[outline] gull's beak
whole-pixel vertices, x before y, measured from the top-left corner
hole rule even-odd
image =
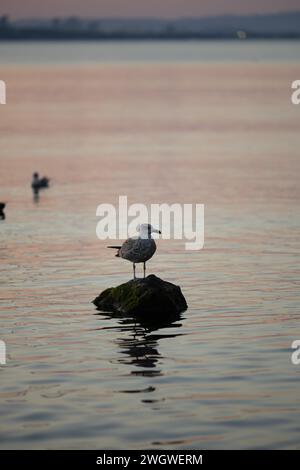
[[[161,231],[156,229],[153,229],[152,232],[155,233],[161,234]]]

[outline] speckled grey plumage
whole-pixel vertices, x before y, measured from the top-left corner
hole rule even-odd
[[[148,261],[154,254],[156,250],[156,244],[153,238],[144,239],[139,237],[133,237],[126,240],[118,251],[118,255],[122,258],[126,259],[134,263],[139,263]]]
[[[146,262],[152,257],[156,250],[156,243],[151,237],[152,232],[161,234],[160,230],[154,229],[151,224],[142,224],[138,226],[137,231],[140,232],[140,236],[130,238],[125,241],[122,246],[110,246],[107,248],[113,248],[118,250],[117,255],[115,256],[131,261],[133,264],[133,271],[134,279],[136,278],[135,273],[136,268],[135,267],[135,263],[143,263],[144,277],[145,279],[146,271]]]

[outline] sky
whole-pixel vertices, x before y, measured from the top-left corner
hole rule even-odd
[[[241,14],[271,12],[293,10],[300,10],[300,0],[0,0],[0,14],[7,14],[12,18],[46,17],[75,15],[83,17],[99,17],[103,16],[124,17],[154,16],[155,17],[170,17],[214,15],[229,13]]]

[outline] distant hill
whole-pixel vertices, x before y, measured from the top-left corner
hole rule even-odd
[[[230,39],[237,38],[244,39],[248,38],[252,39],[259,38],[271,39],[278,38],[300,38],[300,11],[266,14],[243,16],[230,15],[192,18],[182,18],[171,20],[152,18],[125,19],[111,18],[80,18],[76,17],[44,19],[31,19],[11,21],[6,15],[0,17],[0,39],[4,40],[49,39],[103,39],[164,39],[168,40],[177,39],[220,39],[225,38]]]

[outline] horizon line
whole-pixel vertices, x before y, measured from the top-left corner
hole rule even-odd
[[[287,14],[300,14],[300,6],[299,9],[285,10],[281,10],[270,12],[244,13],[231,13],[211,14],[203,15],[171,16],[170,17],[166,16],[85,16],[73,14],[65,15],[32,16],[24,17],[16,17],[12,16],[8,13],[0,13],[0,18],[7,17],[10,21],[35,20],[44,20],[58,18],[96,19],[109,20],[152,20],[175,21],[182,19],[220,18],[231,17],[243,17],[268,16],[277,16]]]

